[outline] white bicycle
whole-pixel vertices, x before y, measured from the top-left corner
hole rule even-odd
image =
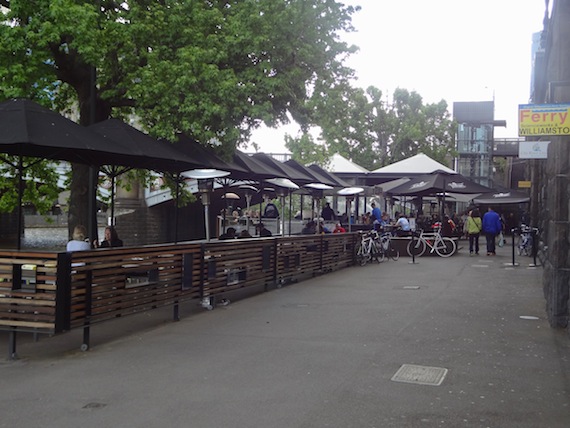
[[[360,239],[356,246],[355,251],[356,261],[362,266],[366,265],[370,260],[375,260],[379,263],[383,261],[385,256],[383,251],[381,251],[381,245],[378,233],[374,230],[365,233],[361,233]]]
[[[434,229],[434,232],[425,232],[421,230],[418,236],[414,236],[407,246],[407,251],[410,256],[421,256],[425,254],[428,248],[430,254],[436,253],[439,257],[449,257],[454,254],[457,248],[455,241],[448,237],[443,237],[441,234],[441,227]]]

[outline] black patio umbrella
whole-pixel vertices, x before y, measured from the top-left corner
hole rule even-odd
[[[213,169],[230,172],[232,177],[239,178],[248,176],[248,172],[242,167],[236,164],[231,160],[226,161],[216,154],[213,149],[210,149],[201,144],[193,138],[182,134],[178,136],[177,141],[172,144],[172,147],[195,160],[206,169]]]
[[[335,187],[335,182],[328,177],[325,176],[316,171],[309,168],[301,164],[293,159],[289,159],[283,163],[294,169],[308,176],[314,178],[312,183],[317,184],[321,184],[326,186]]]
[[[55,112],[41,106],[33,101],[22,99],[15,99],[0,103],[0,153],[11,155],[57,160],[62,160],[90,165],[101,165],[111,160],[115,163],[127,165],[132,161],[132,156],[126,149],[119,147],[110,140],[95,133]],[[21,239],[20,232],[22,227],[21,210],[21,185],[20,185],[18,209],[18,229],[17,248],[21,249]],[[22,180],[23,165],[20,160],[15,166],[19,172],[19,179]]]
[[[344,188],[346,187],[350,187],[350,185],[342,179],[334,174],[327,171],[318,165],[317,164],[313,164],[308,166],[308,168],[316,172],[322,176],[327,177],[330,181],[334,183],[333,186],[336,187]]]
[[[395,196],[427,196],[436,195],[439,193],[443,193],[442,218],[444,214],[445,198],[445,193],[470,194],[476,194],[490,191],[488,187],[481,185],[470,180],[460,174],[452,174],[439,171],[430,174],[414,177],[407,182],[399,186],[393,188],[388,192]]]
[[[44,158],[45,159],[62,160],[92,165],[101,165],[107,163],[111,160],[115,163],[129,166],[133,161],[132,154],[125,148],[118,146],[112,141],[76,123],[69,119],[30,100],[16,99],[0,103],[0,152],[13,155]]]
[[[491,192],[483,193],[477,196],[473,199],[473,203],[481,205],[502,205],[513,204],[526,203],[530,201],[530,197],[526,194],[522,192],[514,190],[508,189],[510,190],[501,190],[503,191],[496,190]]]
[[[248,173],[246,180],[258,182],[262,180],[274,178],[285,178],[283,171],[278,170],[273,167],[272,166],[260,161],[253,156],[244,153],[239,150],[235,150],[233,157],[233,162],[245,169]]]
[[[428,196],[443,192],[463,194],[473,194],[487,192],[492,189],[474,182],[459,174],[451,174],[440,172],[435,173],[414,177],[407,182],[391,189],[389,193],[398,196]]]
[[[106,164],[100,168],[111,180],[111,218],[114,225],[114,197],[115,179],[119,176],[134,168],[152,170],[165,173],[178,173],[193,169],[210,167],[210,165],[205,165],[202,157],[197,158],[191,157],[188,153],[184,153],[176,148],[169,141],[160,141],[122,121],[118,119],[111,118],[87,127],[91,130],[107,138],[133,155],[129,166]],[[176,183],[181,182],[176,177],[172,177]],[[177,206],[178,191],[175,198]]]
[[[292,181],[296,184],[300,186],[308,184],[314,181],[314,178],[310,176],[291,167],[283,162],[281,162],[268,155],[264,153],[257,153],[253,155],[253,158],[264,164],[269,166],[272,168],[281,172],[279,178],[286,178]]]
[[[167,141],[160,141],[124,122],[122,120],[111,118],[87,127],[91,130],[107,138],[131,154],[131,161],[127,168],[135,168],[152,170],[162,172],[176,172],[183,171],[195,168],[202,168],[209,167],[201,157],[193,156],[186,150],[183,152]]]

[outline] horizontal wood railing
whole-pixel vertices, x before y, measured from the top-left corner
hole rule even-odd
[[[228,241],[194,242],[105,249],[68,253],[0,251],[0,330],[57,333],[76,328],[86,328],[96,323],[160,307],[172,305],[177,308],[180,303],[192,300],[198,301],[207,299],[215,306],[215,301],[239,289],[262,286],[266,289],[350,266],[353,262],[353,251],[357,233],[242,239]]]
[[[0,251],[0,329],[7,329],[25,331],[39,331],[53,334],[57,329],[56,323],[57,303],[57,273],[58,257],[57,253],[13,251]]]

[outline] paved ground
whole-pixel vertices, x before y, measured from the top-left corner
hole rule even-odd
[[[566,428],[570,426],[570,337],[564,332],[551,329],[546,321],[540,279],[542,270],[527,268],[528,258],[518,268],[503,265],[511,261],[510,249],[502,247],[496,257],[469,257],[464,249],[451,259],[427,257],[412,265],[409,259],[351,268],[241,300],[207,313],[190,305],[181,309],[181,322],[170,322],[171,310],[162,310],[92,328],[92,350],[80,353],[81,332],[75,331],[58,337],[19,341],[19,361],[0,360],[0,427],[261,427],[265,428],[320,427],[421,427]],[[403,364],[421,366],[406,372],[408,381],[439,382],[438,371],[424,367],[448,370],[439,386],[393,381],[393,377]],[[7,347],[6,335],[0,335],[7,352]]]

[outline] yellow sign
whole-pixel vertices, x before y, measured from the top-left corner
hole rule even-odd
[[[542,136],[565,135],[570,135],[570,104],[551,104],[537,105],[527,104],[525,105],[519,105],[519,136]]]
[[[531,181],[518,181],[518,188],[531,188]]]

